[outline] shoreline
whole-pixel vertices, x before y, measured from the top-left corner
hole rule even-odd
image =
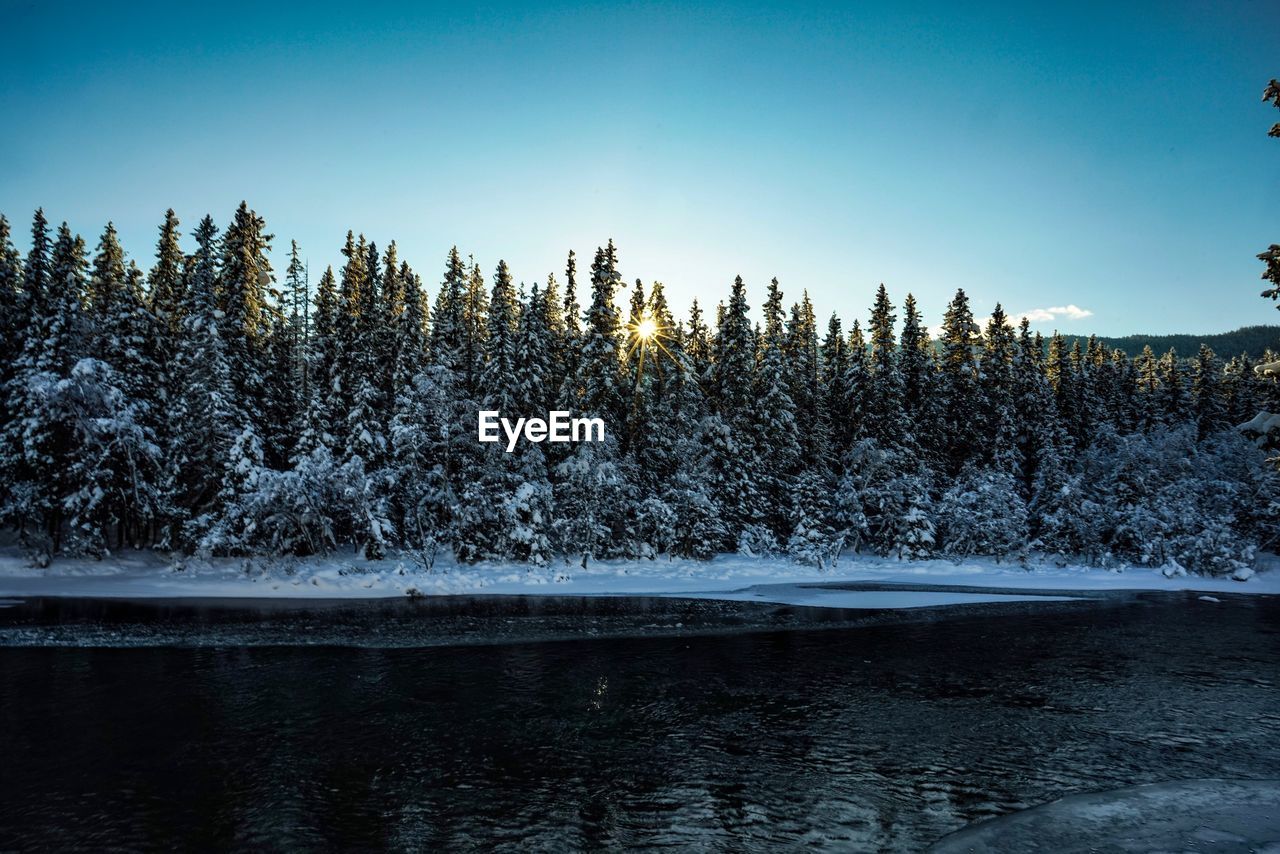
[[[674,559],[596,561],[585,568],[560,562],[544,567],[505,563],[461,565],[442,558],[431,571],[413,565],[406,554],[372,562],[347,553],[307,559],[174,559],[156,552],[128,552],[102,559],[61,558],[45,569],[33,568],[14,547],[0,548],[0,599],[37,597],[180,600],[196,599],[359,600],[477,596],[679,597],[843,608],[924,607],[930,604],[966,604],[988,596],[1077,596],[1111,591],[1155,591],[1218,594],[1280,595],[1280,570],[1267,567],[1247,580],[1189,575],[1167,576],[1157,569],[1138,567],[1111,569],[1056,563],[1040,558],[1023,565],[996,562],[990,559],[903,561],[852,554],[825,571],[780,559],[725,555],[704,562]],[[916,604],[900,598],[916,593]]]

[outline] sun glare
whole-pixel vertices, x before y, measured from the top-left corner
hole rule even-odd
[[[656,322],[651,318],[643,318],[636,326],[635,330],[637,337],[643,340],[650,340],[657,334],[658,330]]]

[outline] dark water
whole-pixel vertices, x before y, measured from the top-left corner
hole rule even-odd
[[[262,646],[99,648],[0,648],[0,850],[237,849],[270,850],[565,850],[622,848],[916,850],[967,823],[1081,791],[1196,777],[1275,778],[1280,759],[1280,604],[1267,597],[1225,597],[1215,605],[1188,595],[1152,595],[1078,604],[988,608],[947,618],[843,627],[766,629],[704,636],[690,634],[415,648]],[[193,622],[212,640],[209,623],[272,623],[271,616],[165,606],[162,617],[117,604],[120,625]],[[19,620],[6,608],[3,621],[75,624],[93,606],[36,604]],[[330,616],[372,628],[389,615],[377,604],[337,607]],[[673,625],[681,604],[641,614],[640,624]],[[751,615],[730,609],[703,614],[719,630]],[[324,624],[323,610],[285,616]],[[390,619],[409,619],[399,604]]]

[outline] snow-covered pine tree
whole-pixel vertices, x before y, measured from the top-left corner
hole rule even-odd
[[[454,245],[448,254],[445,275],[440,288],[437,292],[436,301],[432,315],[434,319],[431,329],[429,350],[432,363],[456,375],[465,370],[463,309],[466,291],[466,272],[458,249]]]
[[[388,447],[384,427],[378,359],[380,339],[378,250],[361,235],[353,244],[348,236],[349,252],[342,279],[343,322],[339,326],[340,355],[344,390],[349,390],[343,431],[344,443],[338,459],[347,484],[352,532],[358,549],[367,557],[378,559],[384,555],[392,529],[388,497],[390,487],[384,469]]]
[[[1095,337],[1091,337],[1087,348],[1082,348],[1079,338],[1073,342],[1069,356],[1070,373],[1072,377],[1071,390],[1074,398],[1067,410],[1070,417],[1065,420],[1065,426],[1078,448],[1087,446],[1094,431],[1102,405],[1098,391],[1098,368],[1101,350]]]
[[[946,450],[944,462],[945,470],[951,474],[957,474],[971,461],[975,459],[979,443],[978,428],[972,415],[972,409],[977,393],[978,367],[976,357],[979,330],[974,320],[967,295],[960,288],[949,304],[942,325],[942,351],[939,381],[939,393],[941,397],[941,432]]]
[[[739,275],[734,282],[729,302],[719,318],[715,344],[714,375],[715,402],[719,415],[732,427],[749,425],[754,390],[755,338],[751,323],[747,316],[749,309],[744,282]]]
[[[397,275],[401,307],[392,320],[395,342],[392,349],[394,354],[392,387],[393,397],[412,384],[416,376],[426,369],[428,356],[428,303],[420,277],[411,270],[407,263],[401,263]]]
[[[1015,403],[1017,391],[1015,377],[1015,357],[1018,347],[1012,327],[1000,304],[997,303],[988,322],[983,340],[979,385],[981,408],[980,418],[983,434],[980,438],[985,446],[982,458],[985,464],[1016,479],[1023,474],[1023,462],[1017,436],[1022,426],[1018,423]],[[987,483],[989,490],[995,487]]]
[[[89,353],[111,369],[86,368],[75,373],[84,412],[96,412],[102,423],[81,435],[84,442],[94,445],[93,460],[81,460],[85,482],[93,481],[93,491],[107,497],[92,497],[93,512],[81,512],[84,525],[92,515],[99,526],[109,526],[115,530],[98,529],[104,546],[141,545],[152,536],[152,524],[161,511],[157,436],[162,428],[162,408],[165,404],[162,375],[158,364],[156,342],[162,337],[160,324],[147,307],[141,284],[142,275],[136,266],[127,267],[114,227],[109,222],[97,248],[87,289],[87,301],[92,339]]]
[[[488,293],[483,275],[476,260],[471,259],[467,277],[461,316],[463,331],[463,363],[465,387],[470,395],[476,398],[480,396],[479,385],[485,358],[485,340],[487,332]]]
[[[1201,438],[1225,426],[1227,402],[1224,395],[1221,364],[1213,350],[1202,342],[1192,368],[1191,391],[1192,406]]]
[[[1109,360],[1108,381],[1106,396],[1107,416],[1120,432],[1131,432],[1139,428],[1137,400],[1137,374],[1133,362],[1122,349],[1117,348],[1112,350]]]
[[[815,312],[806,290],[799,303],[793,303],[784,341],[783,352],[789,394],[794,404],[796,429],[803,465],[811,465],[826,458],[830,444],[830,424],[825,418],[825,411],[821,405],[821,385],[819,351]]]
[[[1232,359],[1225,368],[1223,386],[1228,424],[1239,425],[1254,417],[1260,410],[1256,379],[1253,361],[1246,350]]]
[[[570,249],[566,263],[566,283],[562,307],[563,327],[563,344],[560,355],[561,365],[561,375],[557,387],[558,391],[566,383],[571,383],[576,379],[577,366],[582,340],[582,309],[577,296],[577,270],[575,253]],[[575,396],[577,392],[571,389],[566,392],[569,396]]]
[[[866,436],[866,421],[869,404],[868,399],[870,392],[871,378],[866,344],[859,322],[856,318],[852,324],[846,348],[848,354],[845,385],[848,397],[843,412],[843,417],[848,420],[848,433],[851,441],[855,443]]]
[[[832,526],[831,483],[825,467],[817,467],[800,472],[792,491],[792,504],[790,510],[790,533],[787,539],[787,553],[794,561],[824,569],[834,565],[843,544],[843,538]]]
[[[759,342],[758,365],[755,370],[754,407],[752,421],[757,466],[754,473],[756,489],[760,494],[764,518],[760,520],[769,527],[775,539],[785,541],[792,527],[794,480],[803,468],[801,431],[791,390],[807,391],[803,316],[797,309],[794,332],[783,330],[782,295],[776,277],[771,283],[764,311],[765,326]],[[789,364],[789,355],[801,364]]]
[[[153,345],[155,362],[160,378],[156,396],[160,410],[157,414],[157,439],[162,448],[169,448],[172,440],[167,433],[171,421],[168,412],[176,404],[183,382],[177,374],[178,359],[187,303],[185,261],[180,245],[180,223],[173,209],[167,209],[155,252],[155,263],[147,275],[147,304],[156,322],[157,332]]]
[[[903,406],[903,380],[898,359],[894,308],[882,283],[878,288],[868,327],[871,347],[869,360],[870,374],[863,431],[864,435],[875,440],[884,449],[896,449],[913,446]]]
[[[1160,392],[1157,403],[1159,412],[1163,422],[1169,425],[1177,425],[1183,423],[1191,412],[1191,396],[1183,366],[1175,351],[1172,348],[1159,359],[1158,368],[1160,379]]]
[[[834,312],[828,322],[827,332],[821,346],[821,372],[823,417],[830,430],[830,446],[826,463],[829,470],[838,471],[839,462],[852,443],[851,424],[848,414],[850,391],[847,384],[849,363],[847,343],[844,337],[841,320]]]
[[[963,558],[975,555],[988,555],[1000,560],[1026,551],[1028,536],[1028,517],[1026,504],[1018,493],[1015,475],[1007,469],[970,467],[946,490],[937,509],[941,530],[941,550],[950,557]]]
[[[272,330],[270,291],[272,284],[272,270],[268,257],[272,236],[266,233],[264,220],[242,201],[221,240],[222,260],[217,291],[223,316],[218,323],[227,352],[237,409],[247,416],[256,436],[274,436],[278,431],[278,403],[273,401],[269,386],[269,375],[273,367],[269,340]]]
[[[580,442],[573,445],[567,458],[556,466],[556,498],[559,514],[557,539],[562,552],[581,556],[584,567],[591,558],[608,556],[621,546],[614,536],[627,519],[627,485],[619,463],[617,430],[625,424],[621,350],[621,323],[613,298],[623,282],[616,263],[616,251],[611,240],[606,248],[597,250],[592,266],[592,302],[589,308],[572,389],[577,391],[566,407],[585,417],[600,417],[605,422],[605,439],[601,442]]]
[[[1134,361],[1134,368],[1136,376],[1136,385],[1134,395],[1135,418],[1140,429],[1148,431],[1160,422],[1160,406],[1158,401],[1161,385],[1157,359],[1149,345],[1145,345]]]
[[[684,350],[689,362],[690,376],[697,382],[704,392],[703,404],[708,405],[712,402],[706,398],[707,393],[714,396],[713,353],[712,337],[709,329],[703,319],[703,313],[696,298],[691,303],[687,330],[684,340]]]
[[[19,527],[24,543],[43,565],[60,548],[64,532],[65,500],[80,489],[76,478],[79,443],[73,411],[61,404],[61,393],[84,354],[89,330],[81,309],[86,288],[87,264],[83,239],[72,234],[64,221],[50,252],[43,212],[37,212],[33,229],[33,246],[28,256],[24,286],[30,299],[29,330],[15,365],[10,392],[11,410],[21,415],[11,424],[6,443],[14,457],[7,472],[13,479],[5,516]]]
[[[376,346],[375,359],[376,380],[379,400],[379,419],[385,433],[393,416],[396,379],[397,320],[405,309],[406,276],[412,276],[412,271],[399,260],[397,244],[392,240],[383,254],[377,304],[377,318],[373,334]]]
[[[304,401],[303,418],[298,443],[294,451],[295,458],[305,457],[321,447],[333,450],[338,432],[341,379],[338,332],[340,306],[336,279],[332,267],[327,267],[318,284],[313,321],[307,347],[308,374],[310,378],[308,398]]]
[[[513,556],[513,538],[519,533],[512,526],[525,526],[528,520],[505,517],[504,508],[513,499],[521,481],[518,469],[519,457],[499,442],[481,446],[468,460],[456,513],[454,547],[463,560],[507,559]],[[501,259],[495,273],[493,287],[488,305],[484,360],[479,382],[482,409],[496,411],[506,418],[516,417],[521,395],[517,358],[518,332],[520,310],[509,269]]]
[[[729,301],[719,312],[712,365],[714,414],[703,421],[701,428],[706,454],[705,481],[713,499],[721,509],[729,536],[747,552],[755,553],[776,548],[775,539],[767,525],[766,510],[759,483],[760,468],[754,436],[755,354],[755,334],[747,314],[749,310],[744,283],[739,275],[735,280]]]
[[[285,274],[284,295],[287,320],[287,336],[290,358],[288,374],[300,401],[310,400],[308,349],[311,319],[309,278],[307,266],[302,259],[297,241],[293,239],[290,243],[290,259]]]
[[[155,254],[156,260],[148,275],[148,305],[166,333],[162,350],[162,366],[172,358],[177,338],[181,333],[184,308],[186,304],[185,278],[183,270],[185,260],[180,245],[180,222],[173,209],[168,209],[162,224]]]
[[[503,498],[503,515],[504,547],[511,557],[541,566],[549,562],[552,556],[553,525],[552,489],[548,473],[548,458],[543,445],[524,444],[518,447],[510,468],[512,489]],[[527,301],[518,313],[515,336],[513,399],[509,412],[518,417],[543,417],[550,408],[553,361],[557,346],[553,325],[560,314],[559,296],[555,291],[553,277],[549,277],[552,287],[544,291],[535,283]]]
[[[902,399],[909,429],[924,457],[934,463],[941,442],[936,433],[940,423],[934,381],[935,368],[932,345],[914,296],[909,292],[903,303],[903,317],[898,356],[903,388]]]
[[[4,521],[4,508],[10,503],[17,449],[8,443],[16,437],[15,423],[19,411],[13,408],[14,402],[10,400],[16,367],[23,348],[29,324],[26,314],[26,295],[22,288],[22,271],[21,256],[12,243],[9,222],[0,214],[0,522]]]
[[[1075,435],[1071,428],[1078,422],[1076,411],[1080,398],[1077,389],[1077,378],[1065,338],[1056,331],[1050,338],[1045,363],[1045,373],[1054,394],[1055,406],[1059,421],[1068,439],[1074,441]]]
[[[210,216],[204,217],[193,232],[198,247],[187,263],[183,328],[176,357],[177,395],[169,410],[164,488],[174,509],[165,545],[187,549],[203,539],[219,520],[223,510],[219,497],[226,470],[231,464],[231,445],[243,431],[247,420],[239,408],[231,377],[230,356],[221,329],[224,317],[218,303],[218,288],[220,257],[216,228]],[[220,550],[221,544],[212,541],[206,544],[211,550]]]

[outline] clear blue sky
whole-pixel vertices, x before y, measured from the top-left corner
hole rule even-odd
[[[1257,252],[1280,237],[1280,142],[1264,135],[1278,115],[1259,101],[1263,85],[1280,71],[1280,22],[1274,3],[1063,4],[1059,10],[1027,10],[1032,4],[628,5],[302,4],[73,4],[4,1],[0,32],[0,203],[25,251],[30,213],[37,205],[95,241],[105,221],[114,219],[130,253],[149,266],[157,224],[172,205],[188,232],[206,211],[224,224],[243,197],[265,217],[276,238],[277,271],[292,237],[302,244],[315,277],[338,253],[348,227],[399,247],[434,292],[450,244],[474,254],[489,274],[501,256],[528,283],[560,270],[570,247],[588,265],[594,246],[614,237],[628,278],[661,279],[681,310],[694,295],[714,303],[738,272],[747,278],[757,310],[768,278],[777,274],[789,298],[808,288],[821,314],[865,317],[876,284],[885,281],[896,301],[913,290],[934,325],[956,286],[965,287],[982,313],[1000,300],[1011,313],[1076,304],[1093,315],[1038,323],[1072,332],[1210,332],[1280,318],[1261,298]]]

